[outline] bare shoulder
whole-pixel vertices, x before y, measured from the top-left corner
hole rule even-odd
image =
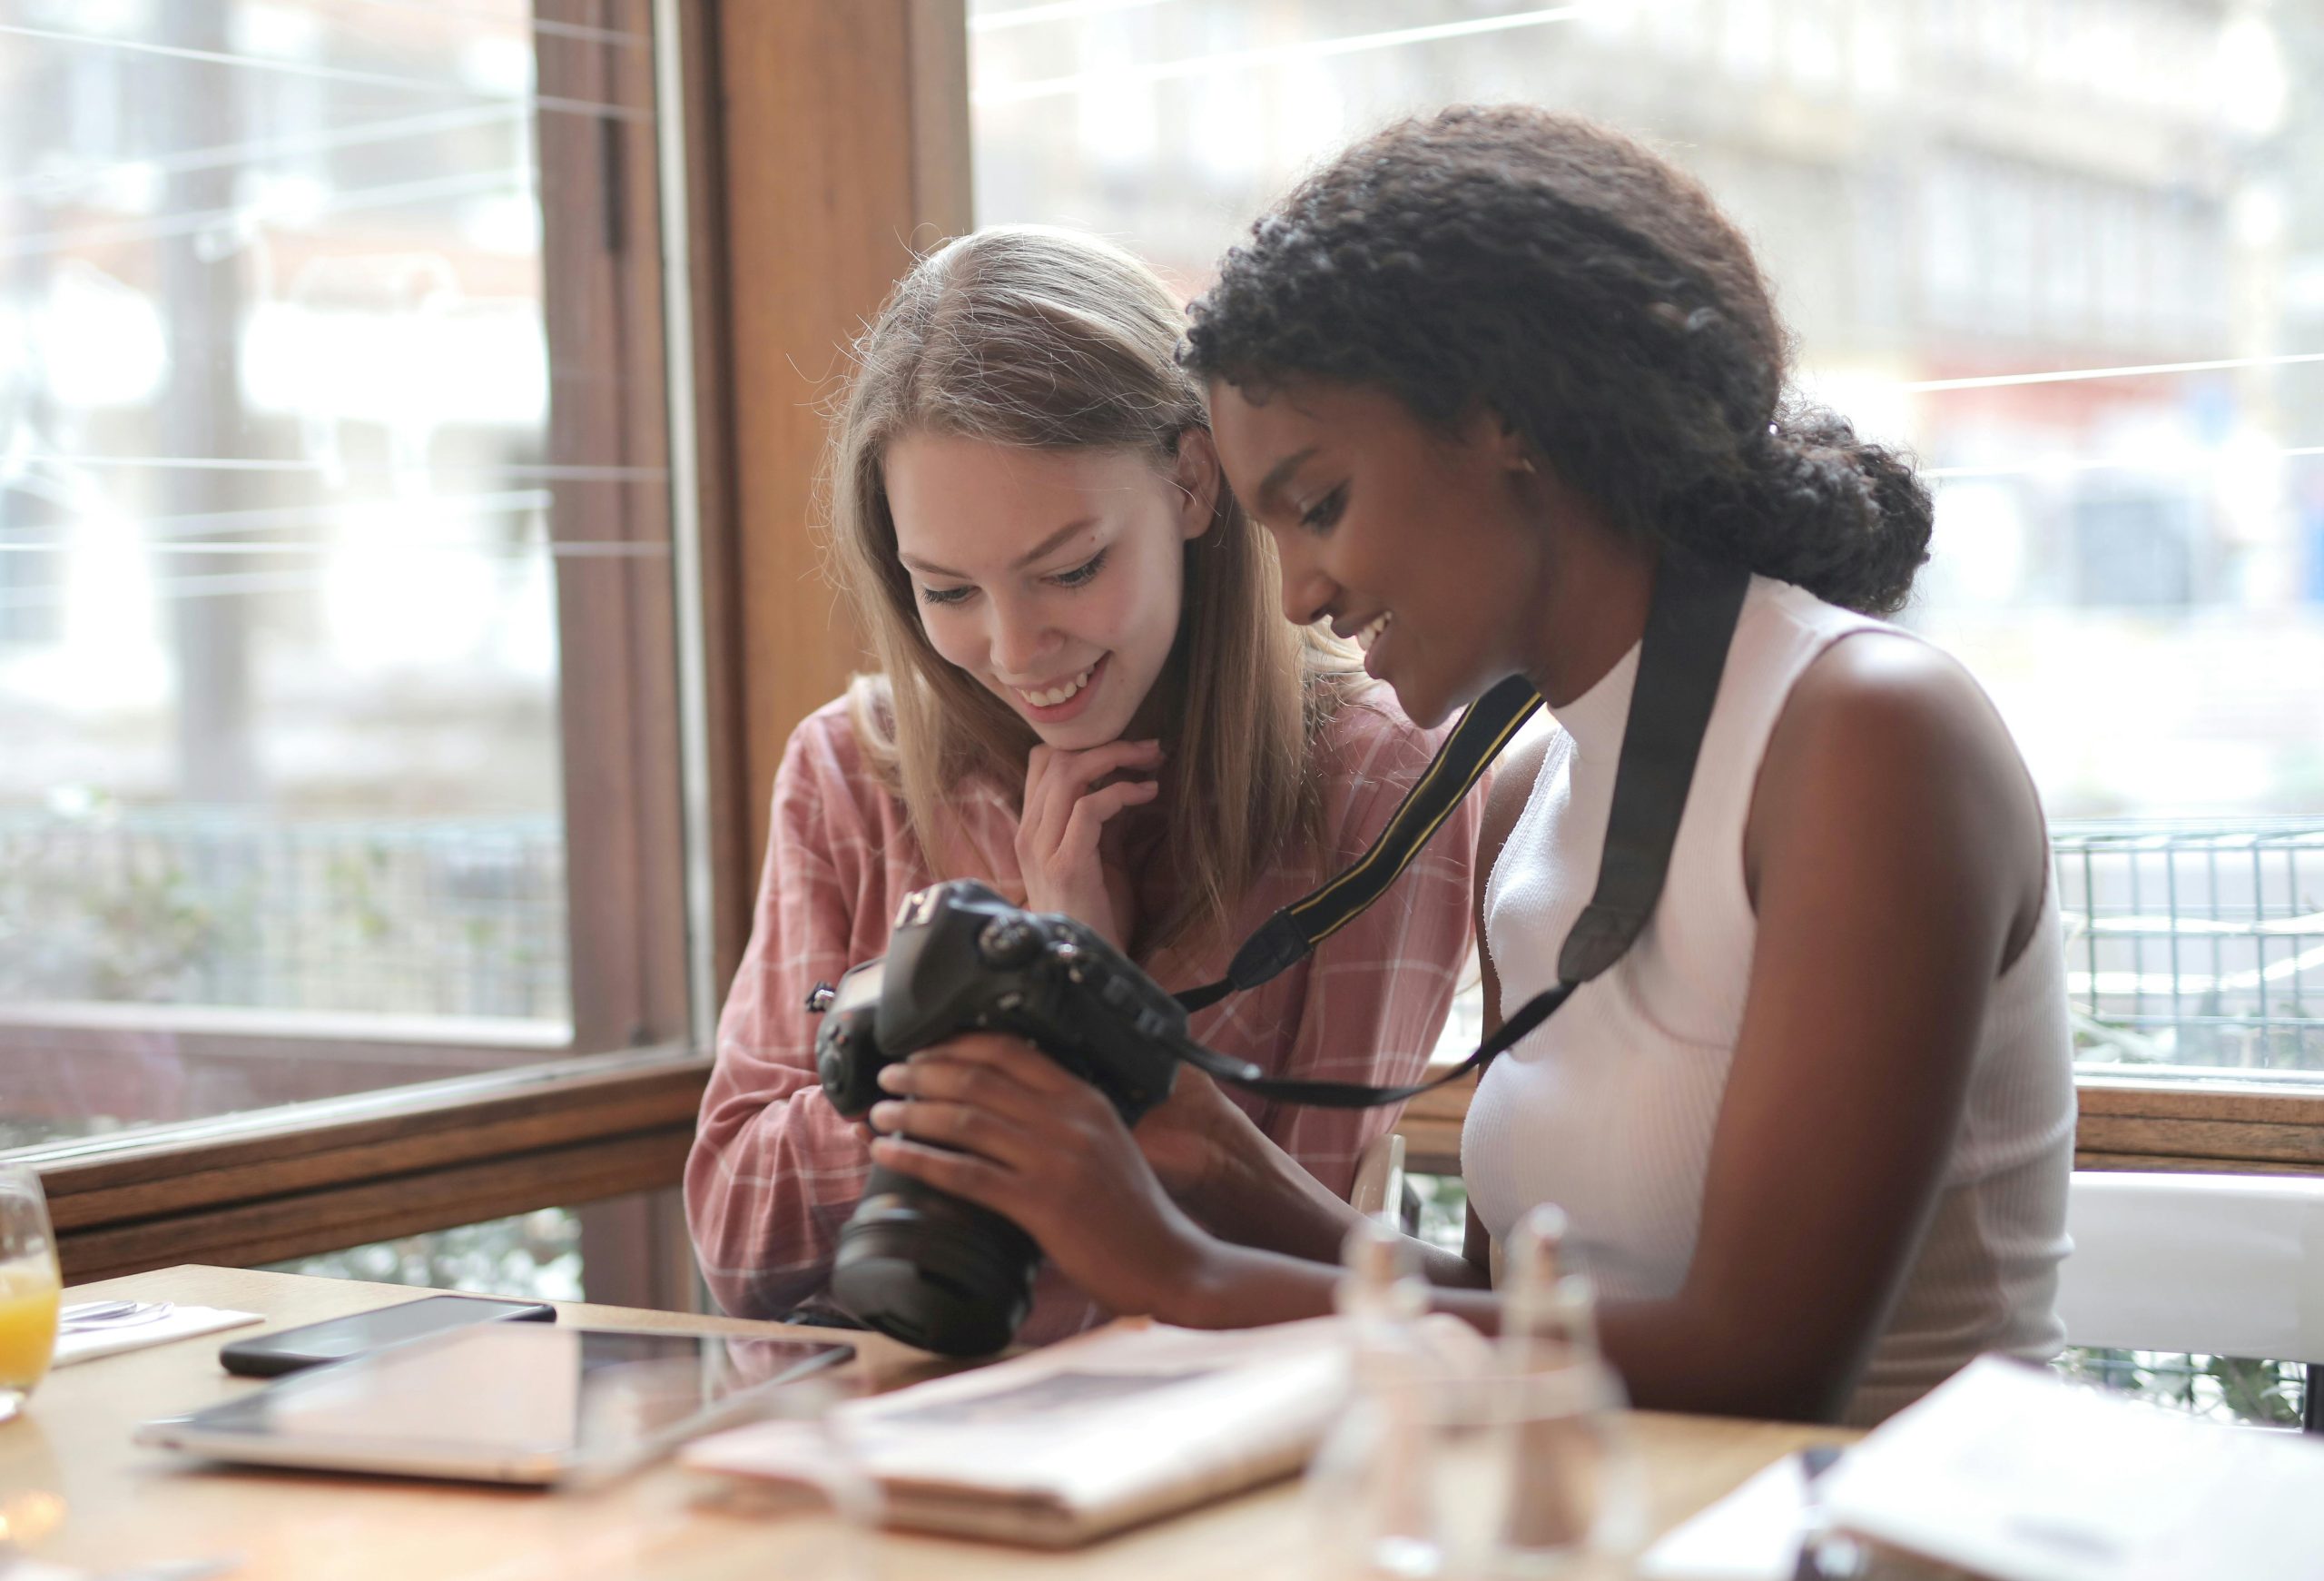
[[[1832,644],[1801,673],[1770,736],[1753,799],[1745,855],[1755,896],[1761,866],[1777,845],[1795,843],[1916,847],[1929,863],[1974,878],[2011,913],[2012,957],[2041,906],[2048,859],[2046,832],[2039,801],[2017,747],[1989,697],[1960,664],[1939,648],[1901,632],[1860,632]]]
[[[2030,784],[2014,744],[1988,697],[1956,659],[1929,643],[1899,632],[1866,631],[1834,642],[1800,674],[1770,738],[1768,756],[1868,756],[1872,771],[1894,773],[1941,757],[1947,772],[1938,777],[1945,787],[2031,804]]]

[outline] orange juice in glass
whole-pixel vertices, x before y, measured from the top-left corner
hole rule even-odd
[[[14,1418],[49,1368],[56,1334],[61,1278],[38,1176],[24,1166],[0,1165],[0,1423]]]

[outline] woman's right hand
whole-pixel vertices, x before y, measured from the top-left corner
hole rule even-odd
[[[878,1083],[887,1096],[867,1116],[881,1133],[872,1145],[873,1161],[993,1210],[1031,1236],[1049,1260],[1088,1295],[1116,1313],[1187,1322],[1214,1242],[1169,1199],[1108,1098],[1029,1044],[1010,1036],[970,1032],[933,1045],[881,1069]]]
[[[1150,775],[1160,766],[1164,754],[1157,740],[1121,741],[1075,752],[1037,745],[1030,753],[1016,848],[1029,909],[1067,914],[1097,930],[1118,948],[1127,949],[1135,919],[1132,885],[1128,873],[1106,854],[1104,837],[1107,823],[1128,808],[1151,802],[1160,788],[1153,778],[1123,778],[1099,785],[1114,775]]]

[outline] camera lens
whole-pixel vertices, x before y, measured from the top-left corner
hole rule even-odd
[[[1007,1346],[1029,1311],[1039,1249],[1021,1230],[990,1211],[883,1168],[872,1170],[865,1196],[840,1233],[831,1287],[832,1299],[847,1312],[881,1332],[921,1349],[952,1356],[983,1356]]]

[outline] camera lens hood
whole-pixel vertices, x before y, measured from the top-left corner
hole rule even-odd
[[[1033,1276],[1041,1254],[1032,1240],[1009,1221],[990,1211],[882,1169],[874,1169],[863,1201],[841,1230],[830,1288],[832,1299],[844,1310],[881,1332],[920,1349],[958,1358],[989,1355],[1007,1346],[1030,1310]]]

